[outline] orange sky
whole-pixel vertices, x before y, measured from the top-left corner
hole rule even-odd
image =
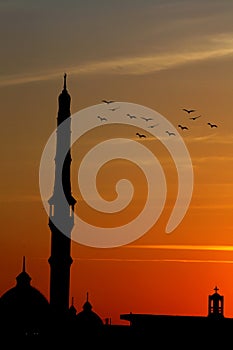
[[[219,293],[225,295],[225,316],[233,317],[233,265],[232,236],[233,160],[232,145],[233,141],[232,102],[233,80],[232,4],[227,1],[185,1],[139,1],[135,3],[127,0],[125,11],[112,2],[103,1],[97,10],[93,1],[92,7],[69,0],[64,10],[61,3],[55,10],[53,19],[49,14],[53,13],[52,0],[46,11],[43,2],[39,4],[25,0],[16,5],[13,1],[0,5],[1,33],[4,50],[1,59],[1,160],[1,208],[0,263],[1,269],[0,294],[15,284],[15,278],[22,268],[22,255],[26,256],[27,271],[32,276],[32,284],[48,298],[49,292],[49,275],[50,235],[47,216],[40,198],[39,179],[39,168],[42,152],[49,137],[56,127],[57,107],[57,98],[62,88],[63,72],[68,74],[68,90],[72,98],[71,111],[75,113],[84,108],[101,103],[103,98],[139,104],[157,111],[171,122],[183,138],[192,160],[194,176],[193,194],[188,211],[179,226],[170,234],[165,234],[165,227],[176,198],[177,184],[176,170],[165,149],[151,137],[142,141],[159,159],[166,175],[168,194],[165,207],[157,223],[139,239],[125,246],[113,248],[91,248],[72,241],[71,292],[76,308],[80,310],[88,292],[94,309],[102,318],[111,317],[114,323],[120,323],[120,313],[135,312],[166,314],[207,315],[207,296],[212,293],[216,284],[219,288]],[[97,185],[104,198],[114,198],[114,184],[118,178],[128,176],[135,185],[135,200],[126,213],[112,214],[96,214],[82,202],[78,202],[76,209],[78,214],[99,225],[116,225],[136,216],[145,200],[146,184],[143,175],[131,164],[116,161],[103,167],[101,177],[97,178]],[[72,189],[75,197],[80,198],[77,178],[80,156],[97,143],[111,136],[137,139],[134,130],[127,127],[114,128],[101,126],[98,131],[93,131],[78,140],[72,149]],[[195,121],[189,120],[182,108],[194,108],[201,117]],[[189,130],[179,130],[178,124],[188,125]],[[218,128],[210,129],[207,122],[217,123]],[[120,15],[122,26],[116,26]],[[65,30],[59,31],[60,25]]]

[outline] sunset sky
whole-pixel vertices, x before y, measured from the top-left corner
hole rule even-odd
[[[91,247],[72,241],[72,256],[70,296],[74,298],[74,306],[80,312],[88,291],[93,309],[103,318],[111,317],[113,323],[120,323],[120,314],[129,312],[186,315],[207,315],[208,296],[216,285],[225,299],[224,316],[233,317],[233,105],[233,2],[228,0],[127,0],[123,1],[101,0],[46,0],[0,0],[0,33],[1,51],[0,60],[1,142],[0,203],[1,207],[0,264],[0,295],[15,285],[15,278],[22,269],[22,257],[26,255],[26,268],[32,279],[31,284],[49,298],[49,278],[50,234],[47,215],[41,199],[39,184],[39,169],[42,154],[48,139],[55,130],[59,95],[63,86],[63,74],[67,72],[67,84],[71,99],[71,114],[101,103],[105,99],[141,105],[159,113],[171,123],[185,143],[191,157],[194,178],[191,202],[184,218],[173,232],[166,234],[165,229],[177,196],[178,180],[175,166],[164,145],[146,130],[147,139],[137,139],[135,126],[116,126],[102,124],[79,138],[72,149],[72,192],[77,201],[76,214],[96,226],[115,227],[126,223],[138,215],[146,200],[147,188],[145,178],[137,166],[125,160],[115,160],[104,165],[96,179],[97,188],[106,200],[114,200],[116,182],[121,178],[127,178],[135,187],[135,194],[128,208],[120,213],[107,214],[93,211],[81,198],[77,175],[81,159],[87,151],[100,142],[116,137],[137,141],[153,152],[159,160],[166,176],[168,192],[164,210],[156,223],[140,238],[124,246],[109,248]],[[195,109],[194,113],[188,114],[182,108]],[[179,125],[187,126],[189,130],[180,130]],[[218,128],[210,128],[209,123],[217,124]],[[196,121],[189,118],[193,116],[200,116]]]

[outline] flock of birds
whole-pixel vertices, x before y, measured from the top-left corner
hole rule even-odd
[[[194,112],[197,110],[193,109],[189,109],[183,108],[182,110],[189,114]],[[219,127],[215,124],[210,123],[212,122],[208,122],[207,125],[208,125],[212,128],[216,128]],[[183,130],[188,130],[188,127],[187,126],[183,126],[179,124],[178,127],[179,127]],[[201,117],[201,115],[197,115],[199,116],[189,117],[189,119],[194,120],[195,120]]]
[[[202,117],[201,115],[194,116],[190,116],[197,110],[193,109],[182,108],[183,111],[189,115],[189,119],[194,121]],[[179,127],[182,131],[185,130],[189,130],[189,128],[188,127],[184,125],[178,124],[178,129]],[[115,102],[114,100],[102,100],[102,102],[108,105],[109,105]],[[212,128],[216,128],[219,126],[210,122],[207,122],[207,124],[212,130]],[[166,130],[165,133],[169,135],[167,136],[175,136],[176,134],[172,131]],[[146,122],[153,121],[153,118],[147,117],[142,117],[140,118],[146,121]],[[137,137],[142,138],[146,138],[146,135],[138,132],[136,134]],[[97,118],[100,119],[101,122],[106,121],[107,121],[107,118],[106,117],[102,117],[98,115]],[[128,117],[131,119],[137,118],[136,116],[129,113],[127,113],[127,117]],[[120,108],[121,107],[117,106],[115,107],[109,108],[109,110],[114,111]],[[159,125],[158,123],[156,124],[152,124],[147,127],[149,128],[153,128]]]

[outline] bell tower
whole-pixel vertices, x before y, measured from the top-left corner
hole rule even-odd
[[[216,286],[214,289],[215,293],[214,293],[208,297],[208,316],[210,317],[219,318],[223,318],[224,316],[224,297],[218,293],[219,288]]]
[[[50,265],[50,304],[52,308],[56,313],[61,314],[66,312],[69,308],[70,267],[72,263],[72,259],[70,255],[71,245],[71,232],[74,225],[74,208],[76,201],[71,192],[71,181],[70,177],[71,155],[70,149],[71,133],[71,119],[70,106],[71,98],[67,90],[67,75],[64,73],[64,82],[63,89],[58,98],[57,133],[55,163],[55,177],[53,194],[49,200],[50,211],[49,216],[49,225],[51,233],[51,254],[48,260]]]

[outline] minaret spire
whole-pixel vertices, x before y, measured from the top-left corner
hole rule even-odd
[[[68,74],[64,73],[64,83],[63,90],[66,90],[66,81],[67,75]]]
[[[70,255],[71,237],[71,233],[74,223],[74,206],[76,201],[71,192],[71,181],[70,177],[71,155],[70,149],[71,137],[71,120],[70,105],[71,99],[67,89],[67,76],[65,72],[63,89],[58,98],[57,133],[57,139],[55,161],[55,177],[53,194],[49,200],[50,209],[49,224],[51,232],[51,255],[49,259],[50,269],[50,303],[55,312],[61,314],[65,312],[69,309],[70,267],[72,263],[72,259]],[[65,152],[65,160],[64,157],[64,150]]]

